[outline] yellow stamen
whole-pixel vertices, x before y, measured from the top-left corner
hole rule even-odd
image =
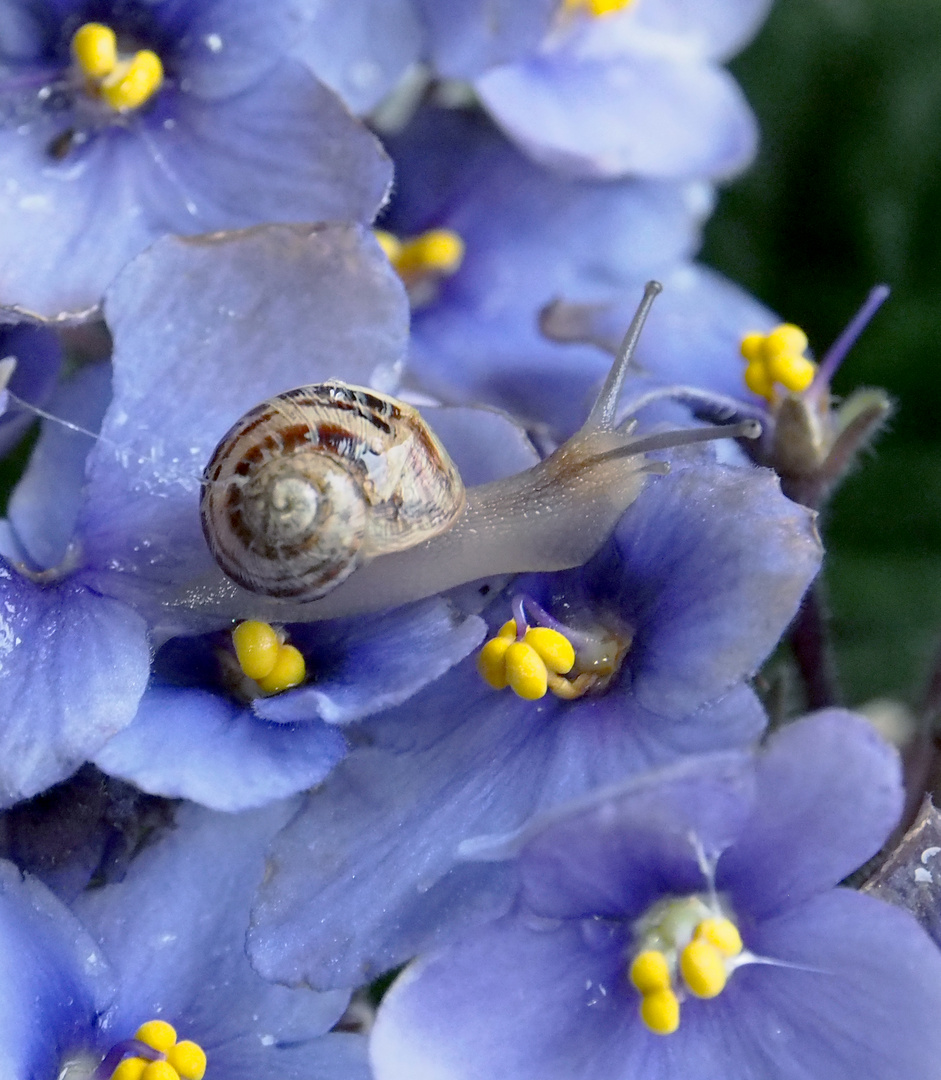
[[[506,652],[513,640],[499,635],[487,641],[481,649],[477,658],[477,666],[479,674],[493,689],[502,690],[508,685],[506,674]]]
[[[82,72],[92,80],[100,79],[112,72],[117,64],[117,40],[114,31],[108,26],[97,23],[85,23],[74,33],[71,43],[72,55]]]
[[[594,17],[602,17],[622,11],[631,5],[635,0],[564,0],[564,6],[567,11],[583,11]]]
[[[600,680],[590,673],[584,672],[573,679],[548,671],[548,689],[556,696],[564,700],[576,700],[581,697],[600,684]]]
[[[376,229],[375,236],[390,260],[395,270],[407,285],[413,285],[424,279],[445,277],[454,274],[459,268],[464,256],[465,246],[461,237],[454,231],[442,228],[429,230],[411,239],[401,240],[390,233]]]
[[[396,270],[404,277],[431,271],[438,274],[453,274],[459,267],[464,255],[464,242],[458,234],[448,229],[433,229],[403,243],[395,261]]]
[[[744,359],[750,363],[763,362],[765,336],[759,332],[751,332],[744,336],[740,344],[740,352]]]
[[[525,642],[510,642],[505,654],[506,676],[508,684],[518,696],[527,700],[536,700],[545,696],[547,689],[547,671],[545,663],[533,647]]]
[[[808,348],[808,340],[806,334],[797,326],[793,324],[781,324],[766,336],[764,347],[766,355],[770,358],[784,354],[801,354]]]
[[[205,1053],[199,1045],[189,1040],[184,1040],[177,1043],[167,1051],[167,1062],[172,1065],[183,1080],[202,1080],[206,1070],[207,1061]]]
[[[88,90],[117,112],[122,113],[137,109],[151,99],[160,88],[164,79],[163,65],[158,55],[149,49],[140,50],[131,55],[120,55],[115,32],[107,25],[91,22],[79,26],[71,39],[71,52],[76,65],[88,82]]]
[[[807,389],[813,380],[816,370],[814,364],[805,356],[797,354],[783,354],[770,358],[767,367],[771,380],[798,394]]]
[[[303,682],[306,677],[306,664],[303,656],[297,648],[288,644],[282,644],[279,650],[275,665],[271,672],[263,678],[256,680],[263,691],[268,694],[274,694],[279,693],[298,685]]]
[[[667,1035],[674,1033],[679,1028],[680,1012],[679,1002],[675,993],[669,989],[660,989],[644,995],[641,1000],[640,1009],[641,1020],[649,1030],[656,1034]]]
[[[176,1043],[176,1031],[170,1024],[164,1021],[155,1019],[145,1023],[136,1031],[135,1038],[161,1053],[165,1053]]]
[[[239,624],[232,632],[233,644],[242,672],[251,679],[259,680],[271,674],[277,661],[281,642],[275,630],[267,623],[254,620],[248,620]]]
[[[727,973],[722,953],[712,943],[702,938],[696,938],[685,946],[680,954],[680,968],[684,981],[691,992],[699,998],[711,998],[717,996],[725,987],[727,980]]]
[[[671,972],[666,958],[661,951],[654,949],[648,949],[641,952],[636,956],[629,969],[629,979],[636,989],[643,995],[647,995],[659,990],[669,989],[671,984]]]
[[[766,364],[760,361],[748,363],[744,376],[744,380],[749,390],[769,401],[774,399],[774,384],[769,374]]]
[[[302,654],[297,648],[284,642],[284,634],[274,629],[269,623],[253,620],[247,620],[236,627],[232,633],[233,644],[240,670],[245,676],[255,681],[265,694],[276,694],[302,683],[306,677],[306,663]]]
[[[151,1020],[142,1025],[136,1032],[135,1038],[163,1056],[156,1060],[150,1060],[140,1057],[130,1057],[122,1060],[112,1074],[111,1080],[203,1080],[206,1069],[206,1054],[199,1045],[189,1040],[176,1041],[176,1030],[168,1023],[161,1020]]]
[[[141,1080],[181,1080],[173,1066],[167,1060],[157,1060],[148,1063],[141,1075]]]
[[[122,113],[137,109],[151,99],[163,83],[163,65],[157,54],[150,50],[146,49],[136,52],[126,66],[119,64],[117,68],[102,81],[100,88],[100,95],[114,110]]]
[[[532,700],[540,698],[549,690],[562,700],[574,700],[592,692],[602,692],[619,670],[632,638],[629,634],[616,634],[600,626],[597,634],[581,632],[575,638],[579,643],[578,651],[563,631],[544,626],[526,627],[522,641],[517,641],[518,636],[516,621],[511,619],[502,626],[497,636],[485,643],[478,655],[478,673],[494,689],[503,689],[508,685],[522,697]],[[515,673],[511,679],[506,666],[511,656],[515,657]],[[511,644],[525,645],[529,652],[524,649],[509,650]]]
[[[776,395],[775,387],[780,386],[792,393],[801,393],[812,384],[817,368],[804,354],[808,344],[806,334],[798,327],[792,324],[781,324],[766,335],[759,333],[747,333],[741,341],[740,350],[747,363],[744,378],[747,387],[754,393],[773,403]]]
[[[575,652],[571,642],[561,633],[548,627],[532,627],[526,631],[524,641],[533,648],[544,662],[548,670],[557,674],[567,674],[575,665]]]
[[[141,1080],[142,1075],[149,1062],[145,1059],[138,1057],[132,1057],[122,1060],[112,1074],[111,1080]]]
[[[549,686],[560,682],[559,676],[571,670],[575,662],[574,648],[562,633],[546,627],[528,627],[522,642],[517,640],[517,626],[514,619],[503,624],[497,636],[485,643],[478,655],[478,672],[493,689],[503,689],[508,685],[521,697],[528,700],[537,700],[545,695]]]
[[[752,962],[749,954],[745,954],[739,930],[723,908],[721,899],[713,893],[666,897],[655,902],[633,925],[637,950],[628,970],[629,980],[641,996],[640,1009],[641,1020],[652,1032],[668,1035],[679,1027],[680,1003],[690,994],[705,999],[716,997],[725,987],[732,972],[744,962]]]
[[[695,932],[695,937],[703,939],[709,942],[724,955],[728,957],[739,955],[743,949],[743,943],[738,929],[730,919],[712,917],[702,920]]]
[[[386,255],[390,262],[394,264],[400,253],[402,248],[402,244],[394,234],[384,230],[377,229],[373,230],[375,238]]]

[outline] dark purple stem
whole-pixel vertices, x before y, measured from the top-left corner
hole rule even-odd
[[[936,791],[941,774],[941,743],[938,732],[938,725],[941,718],[941,649],[938,650],[919,708],[919,730],[903,752],[903,769],[906,797],[905,812],[899,827],[903,832],[913,823],[925,793]]]
[[[146,1044],[136,1039],[126,1039],[112,1046],[98,1066],[90,1076],[88,1080],[109,1080],[117,1067],[126,1056],[140,1057],[152,1061],[165,1059],[165,1055]]]
[[[839,703],[840,698],[832,649],[828,634],[827,619],[821,586],[816,581],[806,593],[794,623],[791,628],[789,638],[805,689],[808,709],[813,710],[830,707]]]
[[[823,357],[808,393],[818,393],[829,386],[836,371],[851,348],[877,311],[890,294],[890,288],[883,283],[873,288],[856,314]]]
[[[522,640],[528,627],[527,614],[533,624],[552,629],[561,634],[576,646],[580,643],[584,645],[590,643],[593,639],[591,635],[572,628],[558,621],[540,606],[533,598],[526,594],[517,594],[512,598],[511,606],[517,626],[517,640]]]
[[[516,625],[517,629],[517,640],[522,641],[528,628],[524,606],[525,599],[523,594],[516,594],[511,601],[511,607]]]

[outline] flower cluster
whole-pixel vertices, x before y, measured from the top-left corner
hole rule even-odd
[[[0,0],[0,455],[12,451],[37,416],[42,426],[7,497],[0,539],[0,1069],[3,1080],[362,1080],[688,1077],[931,1076],[940,1056],[941,956],[909,912],[837,885],[876,853],[903,813],[898,754],[859,716],[834,708],[799,719],[777,707],[771,736],[762,668],[800,618],[824,556],[816,512],[890,410],[879,390],[832,401],[830,377],[885,295],[879,289],[818,366],[803,333],[694,260],[718,181],[746,168],[756,148],[756,122],[723,63],[759,30],[762,0],[418,0]]]

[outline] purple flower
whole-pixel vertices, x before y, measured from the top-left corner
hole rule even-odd
[[[766,719],[751,690],[743,685],[773,648],[819,566],[820,550],[811,515],[783,497],[771,472],[717,465],[706,456],[676,456],[671,474],[648,481],[648,487],[624,515],[611,544],[583,569],[520,579],[513,588],[527,593],[564,624],[627,646],[607,683],[572,701],[552,696],[530,702],[486,685],[468,659],[397,709],[365,720],[361,726],[369,745],[354,751],[308,799],[304,809],[274,844],[271,875],[261,892],[250,939],[253,962],[266,977],[323,987],[355,984],[506,910],[513,894],[506,867],[462,862],[457,848],[472,835],[516,830],[535,812],[686,754],[746,744],[758,736]],[[510,616],[510,603],[502,594],[487,612],[493,632]]]
[[[385,197],[391,166],[375,139],[348,114],[339,100],[290,54],[300,27],[289,0],[261,5],[254,0],[197,0],[117,3],[110,0],[45,0],[40,4],[3,0],[0,16],[7,31],[0,56],[0,155],[6,179],[0,204],[0,292],[5,303],[49,315],[92,308],[121,266],[163,233],[195,234],[273,221],[370,220]],[[139,100],[121,82],[144,55],[156,67]]]
[[[94,755],[94,762],[107,773],[128,779],[148,792],[189,798],[216,809],[239,810],[301,791],[320,781],[346,752],[345,727],[401,704],[479,647],[487,626],[476,613],[483,603],[477,583],[444,598],[429,598],[380,615],[284,626],[288,641],[304,655],[309,682],[271,697],[258,696],[258,688],[243,677],[235,679],[230,628],[197,636],[174,636],[158,651],[151,680],[133,722]],[[484,482],[531,465],[536,455],[520,431],[503,415],[470,409],[432,409],[425,412],[469,482]],[[499,459],[487,453],[488,445],[500,447]]]
[[[168,603],[216,569],[200,529],[198,507],[202,468],[225,430],[251,405],[293,385],[339,376],[360,384],[393,383],[407,335],[407,306],[401,284],[371,237],[352,225],[309,229],[282,227],[194,242],[166,238],[129,265],[106,295],[106,311],[115,340],[113,396],[109,368],[88,369],[53,410],[94,430],[105,416],[100,438],[85,455],[88,439],[50,423],[11,502],[7,555],[27,566],[5,580],[9,654],[1,673],[13,707],[3,729],[11,751],[3,759],[4,798],[10,803],[61,779],[87,759],[152,793],[189,798],[218,809],[240,810],[295,793],[319,782],[347,750],[341,727],[402,702],[477,648],[485,633],[476,587],[464,598],[430,599],[387,615],[306,628],[304,605],[295,605],[276,620],[307,661],[311,683],[270,699],[233,667],[232,611]],[[508,417],[466,409],[439,410],[434,423],[471,483],[480,483],[532,465],[536,452]],[[42,641],[47,662],[37,669],[34,654]],[[307,289],[304,305],[294,303],[299,281]],[[149,646],[157,652],[149,676]]]
[[[645,385],[654,398],[664,393],[706,420],[752,417],[762,423],[762,436],[748,450],[754,461],[778,472],[786,495],[809,506],[820,507],[881,429],[893,408],[887,393],[878,389],[858,389],[842,402],[830,393],[831,380],[860,334],[890,293],[886,285],[875,286],[844,330],[816,365],[809,354],[807,337],[800,328],[786,323],[733,283],[703,266],[678,267],[666,278],[662,302],[655,306],[637,350],[637,361],[646,378],[637,380],[634,392],[639,398]],[[629,317],[629,294],[613,304],[598,292],[586,302],[559,299],[543,312],[542,327],[554,340],[598,345],[615,355],[624,319]]]
[[[179,1039],[194,1042],[206,1052],[209,1077],[248,1075],[259,1078],[321,1076],[328,1080],[364,1080],[368,1076],[363,1041],[357,1036],[326,1034],[343,1013],[349,995],[285,989],[266,983],[250,970],[242,945],[251,893],[264,871],[264,849],[271,835],[289,817],[294,804],[284,803],[243,815],[218,815],[187,805],[177,811],[176,826],[134,859],[123,881],[81,894],[70,911],[34,878],[22,875],[12,863],[0,862],[0,938],[4,960],[0,968],[0,1069],[5,1077],[99,1076],[95,1069],[107,1058],[106,1077],[125,1053],[133,1055],[143,1049],[132,1041],[140,1026],[156,1018],[173,1026]]]
[[[429,55],[435,70],[445,78],[463,80],[471,79],[494,65],[512,62],[522,58],[536,49],[550,28],[558,6],[558,0],[429,0],[417,0],[416,6],[421,14],[427,30]]]
[[[250,696],[231,677],[234,658],[229,631],[195,637],[174,637],[156,655],[153,674],[132,722],[91,756],[106,773],[131,781],[147,792],[172,797],[185,797],[215,809],[230,811],[257,806],[301,791],[321,781],[347,752],[346,725],[405,701],[478,647],[486,629],[481,619],[444,600],[432,598],[376,618],[361,618],[314,625],[288,624],[283,632],[304,657],[310,682],[272,697]]]
[[[402,974],[381,1005],[370,1048],[377,1080],[420,1076],[453,1080],[651,1077],[657,1080],[751,1076],[777,1079],[934,1076],[941,1040],[934,1018],[941,1004],[941,955],[908,913],[834,885],[878,850],[902,809],[898,758],[863,721],[845,712],[816,714],[777,733],[762,752],[713,754],[597,794],[528,826],[516,844],[521,903],[505,918],[425,958]]]
[[[404,133],[386,142],[396,164],[397,188],[381,227],[405,239],[443,228],[459,237],[464,257],[450,273],[414,270],[407,276],[414,309],[408,371],[418,384],[447,401],[486,402],[567,433],[578,426],[591,404],[592,392],[604,376],[608,362],[598,348],[565,346],[546,339],[539,331],[538,312],[554,298],[607,300],[636,295],[649,277],[667,277],[698,248],[700,225],[713,204],[707,185],[628,180],[604,182],[565,179],[537,167],[518,152],[479,114],[469,110],[421,109]]]
[[[103,431],[97,441],[49,422],[10,504],[0,567],[0,694],[4,721],[0,733],[0,801],[8,805],[66,777],[136,716],[148,680],[151,648],[177,634],[191,635],[227,624],[161,606],[166,590],[214,567],[201,534],[197,509],[201,470],[215,443],[239,413],[284,386],[339,373],[366,384],[393,371],[404,347],[408,312],[400,284],[375,244],[353,225],[315,228],[281,227],[206,241],[165,239],[131,265],[108,294],[107,311],[116,343],[113,370],[104,364],[84,369],[51,406],[53,412],[88,429]],[[318,780],[336,759],[342,739],[333,731],[293,736],[289,725],[272,724],[263,736],[272,796],[295,790]],[[307,742],[302,761],[285,761],[284,743]],[[294,303],[298,279],[311,284],[304,304]]]
[[[303,29],[292,52],[303,60],[319,79],[333,90],[356,116],[370,113],[420,59],[424,43],[423,27],[412,0],[296,0],[295,6],[303,18]]]
[[[459,0],[446,4],[424,3],[431,27],[432,54],[443,76],[471,81],[479,100],[498,124],[533,160],[560,172],[583,177],[641,176],[660,179],[725,178],[747,167],[755,151],[757,132],[754,118],[736,82],[719,66],[750,40],[768,12],[768,0],[712,0],[692,6],[674,0],[598,5],[611,10],[594,15],[591,0],[570,0],[563,4],[505,5],[522,9],[512,17],[492,20],[492,5]]]

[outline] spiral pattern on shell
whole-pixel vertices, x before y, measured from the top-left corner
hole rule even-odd
[[[375,391],[333,381],[294,389],[262,403],[243,416],[221,440],[204,472],[200,512],[205,537],[215,560],[227,575],[251,592],[303,601],[315,600],[340,584],[359,564],[378,555],[409,548],[449,528],[464,507],[465,495],[459,473],[437,438],[414,408]]]

